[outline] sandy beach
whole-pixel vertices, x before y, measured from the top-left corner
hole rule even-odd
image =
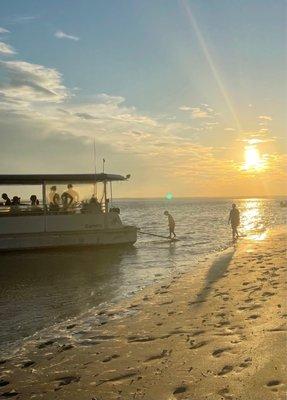
[[[237,399],[251,400],[285,399],[286,395],[286,264],[286,228],[282,228],[239,240],[236,245],[211,260],[206,260],[190,273],[175,275],[163,284],[149,287],[113,308],[99,311],[101,320],[93,331],[81,332],[83,339],[80,346],[75,344],[69,333],[77,331],[77,325],[66,325],[66,335],[32,345],[27,344],[25,352],[20,352],[11,358],[1,360],[0,391],[2,398],[28,399],[99,400],[127,400],[134,399],[157,400],[191,400],[216,399],[233,400]]]

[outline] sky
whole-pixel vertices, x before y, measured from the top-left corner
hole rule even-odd
[[[96,170],[101,173],[103,157],[106,172],[132,175],[130,181],[115,188],[117,197],[165,197],[168,192],[175,197],[216,196],[267,196],[287,194],[286,173],[287,149],[286,137],[287,69],[287,2],[283,0],[113,0],[48,0],[11,0],[0,2],[0,174],[17,173],[89,173],[95,170],[94,147],[96,151]]]

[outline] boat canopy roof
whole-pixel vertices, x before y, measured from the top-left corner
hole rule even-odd
[[[0,175],[0,185],[41,185],[51,183],[59,184],[64,183],[88,183],[92,184],[96,182],[102,182],[123,181],[129,179],[130,175],[125,176],[114,174],[98,173],[100,174],[34,174],[26,175],[22,174],[16,175]]]

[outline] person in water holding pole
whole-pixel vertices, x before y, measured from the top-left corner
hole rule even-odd
[[[236,204],[232,204],[232,208],[229,215],[228,224],[231,224],[233,241],[235,241],[239,236],[238,231],[237,229],[240,223],[240,213],[237,207],[236,208]]]
[[[166,212],[165,210],[164,215],[166,215],[168,218],[169,234],[170,239],[172,238],[172,234],[174,239],[176,236],[174,229],[175,231],[175,223],[174,219],[171,214],[167,211]]]

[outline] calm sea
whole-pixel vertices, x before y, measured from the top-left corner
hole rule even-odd
[[[227,224],[229,211],[233,201],[237,203],[241,213],[240,235],[245,236],[259,237],[271,226],[284,224],[286,220],[286,209],[280,207],[280,199],[191,199],[159,200],[117,200],[114,205],[119,206],[123,222],[136,225],[146,232],[167,236],[167,221],[163,213],[166,209],[170,211],[176,222],[176,232],[180,240],[174,243],[164,239],[140,234],[136,244],[129,248],[115,248],[75,250],[5,254],[0,255],[1,266],[0,271],[0,312],[1,316],[0,337],[0,351],[2,355],[22,344],[24,339],[38,332],[37,335],[53,333],[65,322],[72,320],[87,327],[94,314],[95,308],[118,301],[123,298],[131,295],[141,288],[181,271],[186,271],[195,268],[198,259],[215,252],[221,251],[232,245],[230,228]]]

